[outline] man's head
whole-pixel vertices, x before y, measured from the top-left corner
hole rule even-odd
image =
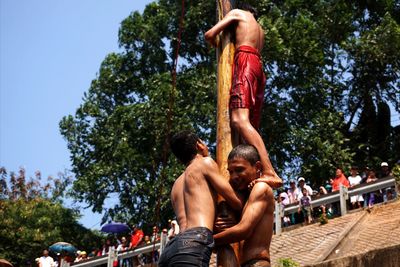
[[[337,168],[336,171],[336,177],[341,177],[343,173],[343,172],[341,168]]]
[[[238,5],[238,7],[239,9],[247,11],[253,14],[254,17],[257,21],[258,17],[258,13],[257,11],[254,7],[249,4],[244,2],[240,2]]]
[[[384,173],[385,175],[389,170],[389,166],[387,162],[382,162],[381,165],[381,169]]]
[[[352,176],[356,176],[358,173],[358,167],[356,166],[352,166],[350,170]]]
[[[230,175],[230,182],[233,188],[237,190],[242,190],[247,189],[248,184],[255,179],[259,177],[261,170],[261,166],[260,157],[257,150],[254,146],[248,145],[239,145],[233,149],[230,153],[228,157],[228,168]]]
[[[298,184],[300,188],[303,188],[305,184],[305,178],[304,177],[300,177],[298,180]]]
[[[47,257],[49,255],[49,251],[45,249],[44,251],[43,249],[43,256]]]
[[[208,156],[208,149],[206,145],[201,141],[197,135],[190,131],[181,131],[173,136],[170,141],[170,146],[172,151],[179,161],[186,165],[190,163],[196,155],[196,154],[200,154],[204,156]]]

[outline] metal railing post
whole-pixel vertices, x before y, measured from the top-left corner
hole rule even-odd
[[[340,188],[340,204],[341,216],[347,214],[347,205],[346,201],[348,198],[348,189],[344,186],[341,183]]]
[[[281,234],[282,230],[281,225],[281,220],[282,210],[281,203],[278,203],[276,200],[275,205],[275,234],[277,235]]]
[[[118,259],[117,251],[116,251],[114,247],[110,247],[109,250],[107,265],[107,267],[113,267],[113,262]]]
[[[168,236],[167,233],[162,232],[161,234],[160,245],[160,255],[162,254],[164,249],[166,245],[168,240]]]

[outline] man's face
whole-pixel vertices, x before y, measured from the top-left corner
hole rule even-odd
[[[43,255],[47,257],[49,254],[48,250],[44,250],[43,253]]]
[[[341,169],[337,169],[336,172],[336,177],[340,177],[342,174],[342,173]]]
[[[255,165],[251,165],[250,162],[242,158],[235,158],[233,159],[228,161],[228,170],[230,174],[230,179],[229,181],[232,186],[235,190],[245,190],[251,181],[252,181],[257,178],[258,178],[259,167],[257,163]]]

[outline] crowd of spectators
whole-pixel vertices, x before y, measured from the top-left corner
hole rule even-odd
[[[389,166],[387,162],[380,163],[380,171],[376,171],[367,167],[361,170],[356,166],[352,166],[348,178],[341,168],[337,168],[333,178],[325,181],[321,186],[313,185],[314,188],[319,188],[315,191],[311,186],[307,184],[306,178],[300,177],[296,180],[293,179],[289,181],[289,187],[278,191],[277,201],[279,202],[282,209],[290,205],[299,205],[297,212],[282,217],[282,226],[285,227],[300,223],[310,224],[318,219],[322,220],[339,215],[340,211],[339,207],[339,203],[335,203],[313,207],[311,201],[324,195],[340,190],[340,185],[350,188],[362,184],[375,182],[379,179],[392,176]],[[370,210],[374,204],[393,199],[395,195],[395,188],[387,188],[381,190],[359,195],[351,196],[348,205],[350,209],[365,208]]]
[[[84,261],[98,257],[105,256],[114,251],[118,252],[118,253],[131,250],[145,246],[152,245],[161,241],[161,235],[165,233],[165,243],[172,239],[179,234],[179,226],[176,220],[169,220],[169,229],[165,228],[160,232],[158,226],[153,226],[151,235],[145,235],[144,232],[135,225],[130,225],[131,232],[124,235],[117,236],[115,235],[109,235],[104,241],[104,243],[101,247],[93,249],[89,254],[85,251],[77,251],[75,255],[66,255],[62,257],[64,261],[70,264]],[[113,263],[113,267],[122,267],[145,266],[157,262],[159,257],[159,251],[154,248],[151,252],[139,254],[139,255],[132,258],[126,258],[114,261]],[[44,250],[42,257],[36,259],[37,266],[42,267],[56,267],[60,265],[61,259],[59,253],[56,255],[54,260],[49,254],[48,250]]]
[[[282,209],[290,205],[298,205],[297,212],[282,217],[282,223],[283,227],[301,223],[308,224],[314,222],[317,218],[324,219],[338,215],[340,213],[338,203],[334,203],[315,207],[312,206],[312,200],[335,191],[339,191],[341,185],[350,188],[361,184],[374,182],[381,178],[384,178],[392,176],[388,163],[384,162],[380,163],[381,169],[377,172],[367,167],[360,171],[357,166],[351,166],[348,178],[341,168],[336,168],[335,177],[326,181],[320,186],[312,185],[319,190],[314,190],[307,182],[306,178],[300,177],[296,180],[293,179],[289,181],[289,187],[284,189],[278,190],[277,201],[280,205]],[[169,220],[169,229],[165,228],[160,232],[158,226],[153,226],[151,235],[145,235],[144,232],[135,225],[130,225],[131,233],[119,236],[111,235],[105,239],[104,243],[101,247],[94,249],[89,253],[85,251],[77,251],[75,257],[68,256],[64,256],[63,260],[70,263],[83,261],[107,255],[114,250],[119,253],[131,250],[144,246],[153,245],[161,241],[166,243],[180,233],[179,226],[176,220]],[[371,209],[375,203],[383,202],[394,198],[396,191],[392,188],[386,188],[386,189],[359,195],[351,196],[348,204],[351,209],[364,208]],[[131,258],[126,258],[114,261],[113,266],[118,267],[149,266],[153,263],[157,263],[159,256],[159,251],[154,248],[151,252],[143,253]],[[48,251],[44,249],[42,257],[36,259],[37,265],[41,267],[58,267],[61,259],[58,255],[55,260],[50,256]],[[161,235],[167,236],[162,240]]]

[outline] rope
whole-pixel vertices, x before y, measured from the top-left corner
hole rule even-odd
[[[167,164],[169,152],[169,139],[172,127],[173,119],[173,108],[175,100],[174,93],[176,86],[177,69],[179,54],[179,48],[180,50],[183,29],[184,15],[185,9],[184,0],[181,0],[181,13],[179,25],[177,44],[175,51],[175,57],[173,63],[171,74],[172,78],[172,85],[169,96],[168,108],[167,117],[167,129],[163,149],[163,160],[162,158],[163,169],[162,169],[157,201],[156,207],[155,222],[160,222],[160,214],[161,198],[164,185],[165,177],[166,177],[165,170]]]

